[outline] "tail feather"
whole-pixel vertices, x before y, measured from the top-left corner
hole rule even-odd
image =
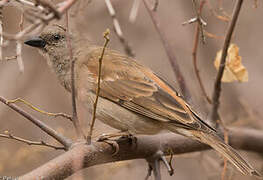
[[[262,178],[262,177],[247,161],[243,159],[239,153],[230,146],[225,143],[215,132],[210,132],[194,131],[190,131],[189,133],[189,130],[185,131],[184,129],[172,128],[169,129],[173,132],[176,132],[181,134],[192,138],[197,140],[210,146],[226,158],[241,172],[246,175],[253,175]]]
[[[237,151],[230,146],[226,144],[223,140],[214,133],[205,133],[201,132],[199,137],[201,142],[208,144],[210,146],[221,154],[226,158],[240,171],[244,174],[248,175],[252,175],[260,177],[262,176],[245,160],[241,157]]]

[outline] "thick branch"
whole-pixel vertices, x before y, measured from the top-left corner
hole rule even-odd
[[[86,143],[76,145],[72,149],[58,157],[48,162],[42,166],[19,178],[20,180],[27,179],[27,180],[34,179],[38,177],[42,177],[45,179],[63,179],[73,174],[77,171],[85,168],[104,163],[126,160],[143,158],[144,159],[151,156],[159,150],[163,151],[165,155],[169,155],[171,151],[168,151],[169,148],[175,154],[187,153],[205,150],[209,149],[209,146],[176,134],[168,133],[170,134],[162,134],[151,136],[138,136],[137,139],[136,146],[125,140],[119,140],[118,143],[120,147],[119,151],[116,155],[112,156],[114,149],[109,144],[101,142],[95,142],[90,145],[84,144]],[[263,150],[263,131],[240,128],[231,128],[229,131],[230,144],[235,148],[245,150],[257,152],[261,153]],[[79,163],[78,167],[74,166],[74,172],[73,167],[75,161],[83,161],[83,164]]]
[[[210,118],[211,123],[215,123],[219,118],[218,111],[219,105],[219,101],[221,90],[221,81],[223,74],[224,71],[227,54],[228,48],[230,44],[231,38],[236,24],[239,14],[243,1],[244,0],[237,0],[237,2],[235,8],[233,12],[231,21],[229,26],[227,32],[224,42],[220,64],[218,72],[214,86],[212,101],[213,106],[212,109],[209,120]]]

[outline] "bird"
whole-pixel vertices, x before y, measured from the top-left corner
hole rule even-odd
[[[106,48],[103,57],[101,70],[99,100],[97,106],[96,117],[104,123],[116,129],[133,134],[138,134],[153,135],[165,130],[185,136],[206,144],[210,146],[227,159],[243,174],[248,175],[262,177],[248,162],[241,157],[238,152],[220,138],[216,130],[206,123],[194,110],[174,88],[161,78],[149,68],[143,65],[133,58],[124,55],[117,51]],[[78,37],[77,33],[68,33],[64,27],[59,25],[52,25],[47,28],[37,36],[27,39],[24,44],[37,48],[41,54],[45,57],[49,66],[56,75],[60,83],[67,91],[71,92],[71,60],[75,60],[75,86],[77,99],[82,102],[87,111],[92,112],[96,94],[99,70],[99,59],[102,53],[103,47],[93,45],[83,37]],[[67,36],[71,40],[73,55],[73,59],[70,58],[67,41]]]

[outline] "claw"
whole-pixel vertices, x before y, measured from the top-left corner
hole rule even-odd
[[[109,139],[112,138],[117,137],[121,135],[118,133],[114,133],[116,134],[103,134],[98,137],[97,141],[100,142],[104,142],[110,145],[114,148],[114,152],[113,152],[112,156],[116,155],[119,151],[119,146],[117,142],[116,141],[116,140]]]

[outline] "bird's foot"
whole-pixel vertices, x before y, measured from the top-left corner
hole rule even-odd
[[[104,142],[109,144],[115,148],[115,150],[113,154],[114,155],[116,155],[117,154],[119,150],[119,146],[117,142],[118,140],[122,140],[127,138],[132,142],[133,142],[137,140],[135,136],[134,136],[128,132],[116,132],[118,133],[103,134],[98,137],[97,141],[100,142]]]
[[[97,141],[102,141],[111,139],[112,140],[117,140],[114,138],[121,138],[126,137],[130,138],[128,137],[133,136],[128,132],[115,132],[117,133],[113,133],[103,134],[98,137]]]

